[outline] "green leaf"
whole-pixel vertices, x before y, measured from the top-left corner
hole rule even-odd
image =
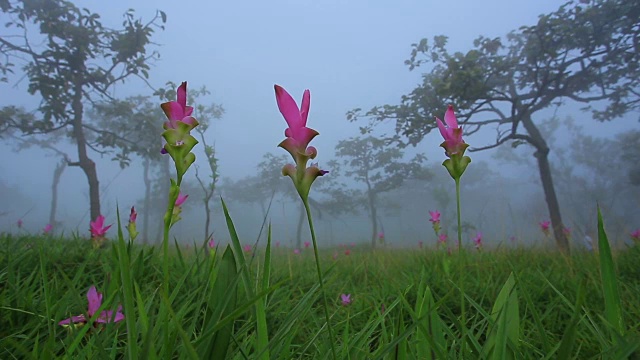
[[[483,357],[497,360],[508,359],[517,359],[516,350],[519,339],[519,331],[520,327],[519,320],[519,309],[514,274],[511,273],[498,295],[495,302],[490,315],[492,323],[488,337],[483,349]]]
[[[620,298],[614,264],[607,236],[605,231],[601,212],[598,205],[597,210],[598,241],[601,277],[602,281],[602,288],[605,304],[605,317],[614,330],[618,334],[612,334],[612,339],[614,343],[618,342],[618,336],[624,335],[624,330]]]

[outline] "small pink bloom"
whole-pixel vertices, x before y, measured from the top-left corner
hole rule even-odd
[[[338,256],[338,253],[336,252],[334,252],[332,256],[333,260],[337,260]]]
[[[384,234],[385,233],[381,231],[381,232],[378,233],[378,238],[382,240],[383,240],[385,236]]]
[[[293,253],[297,255],[300,254],[300,250],[296,248],[296,249],[293,250]]]
[[[446,244],[447,240],[447,235],[443,233],[438,236],[438,243],[443,245]]]
[[[177,101],[172,101],[161,104],[162,109],[169,120],[164,124],[165,128],[176,129],[178,121],[188,124],[193,124],[195,119],[191,116],[194,108],[186,105],[187,101],[187,82],[182,82],[182,83],[177,90]]]
[[[216,246],[216,244],[213,238],[214,237],[211,237],[208,242],[207,244],[209,248],[210,249],[214,249]]]
[[[517,237],[516,236],[512,236],[509,238],[512,243],[515,243],[517,241]]]
[[[95,286],[91,286],[87,294],[88,306],[87,314],[90,318],[98,311],[102,304],[102,294],[96,291]],[[125,316],[122,312],[122,306],[119,306],[115,313],[115,318],[112,310],[101,312],[95,323],[101,323],[118,322],[124,320]],[[58,325],[68,325],[72,323],[85,323],[88,321],[83,314],[60,321]]]
[[[564,227],[563,230],[564,235],[568,238],[571,238],[571,234],[572,234],[571,228],[567,227]]]
[[[355,242],[352,242],[350,245],[352,248],[356,246]]]
[[[187,195],[179,194],[175,202],[174,206],[176,207],[180,207],[187,199],[189,195]]]
[[[246,252],[251,252],[252,250],[252,246],[248,244],[246,245],[244,245],[243,250]]]
[[[96,219],[95,221],[90,221],[90,230],[92,237],[104,237],[107,231],[112,225],[110,225],[105,227],[104,225],[104,221],[105,219],[103,215],[99,215]]]
[[[23,224],[23,220],[21,219],[20,218],[17,222],[17,224],[18,228],[22,228]]]
[[[640,241],[640,228],[638,229],[637,229],[630,234],[632,240],[635,241]]]
[[[305,248],[309,248],[310,244],[310,242],[309,241],[305,241],[304,244]]]
[[[419,248],[422,249],[423,247],[423,241],[421,240],[419,241],[418,242]]]
[[[446,155],[450,157],[461,152],[463,152],[467,145],[464,142],[462,138],[462,128],[458,126],[457,120],[455,115],[453,106],[449,105],[444,118],[445,120],[443,124],[443,121],[436,117],[436,122],[441,134],[445,141],[442,146],[445,148]]]
[[[276,247],[280,247],[280,241],[276,241],[275,245]]]
[[[430,217],[429,221],[433,223],[439,223],[440,221],[441,213],[437,210],[433,211],[429,211]]]
[[[346,249],[344,253],[346,256],[349,256],[351,252],[351,251],[350,249]]]
[[[481,232],[477,232],[476,237],[473,238],[473,242],[476,248],[477,249],[479,250],[482,246],[482,234]]]
[[[545,235],[546,236],[550,235],[549,234],[549,230],[551,222],[547,220],[548,221],[543,221],[539,223],[539,225],[541,229]]]
[[[133,205],[131,208],[129,220],[130,223],[135,223],[137,218],[137,211],[136,213],[135,209]]]
[[[345,306],[350,305],[352,301],[351,299],[351,295],[349,294],[341,294],[341,301],[343,306]]]
[[[51,232],[53,228],[54,227],[50,224],[47,224],[44,228],[43,230],[44,234],[47,234]]]

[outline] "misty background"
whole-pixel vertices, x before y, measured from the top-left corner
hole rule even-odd
[[[224,197],[243,243],[254,243],[266,218],[273,225],[273,239],[293,248],[310,239],[307,224],[300,221],[300,207],[289,178],[280,176],[281,167],[292,160],[278,145],[284,138],[285,122],[276,105],[273,84],[281,85],[300,103],[304,89],[311,89],[311,103],[308,126],[321,133],[310,144],[317,148],[319,167],[331,172],[315,181],[310,197],[318,202],[314,214],[320,245],[370,244],[373,229],[365,201],[355,200],[365,186],[347,175],[352,168],[335,150],[344,140],[362,135],[360,129],[369,123],[364,115],[357,121],[348,121],[349,111],[397,103],[421,84],[430,64],[411,71],[405,63],[411,56],[412,44],[439,35],[447,35],[449,52],[469,52],[476,37],[505,37],[511,30],[535,25],[541,15],[558,11],[559,1],[514,2],[510,0],[437,2],[417,1],[272,1],[268,2],[144,1],[133,2],[117,0],[107,2],[73,1],[76,6],[100,15],[103,26],[119,29],[129,7],[135,10],[133,18],[148,21],[161,9],[167,20],[152,33],[148,51],[156,50],[160,57],[151,59],[148,80],[133,76],[109,88],[109,97],[122,100],[132,96],[145,96],[158,107],[164,100],[153,92],[187,80],[189,88],[188,105],[192,104],[191,92],[205,87],[209,91],[194,99],[207,110],[209,124],[203,136],[215,150],[218,180],[211,201],[211,222],[209,231],[219,243],[229,240],[218,197]],[[640,129],[638,108],[632,109],[613,121],[596,121],[583,105],[567,99],[533,115],[550,148],[549,159],[565,227],[571,228],[571,245],[580,248],[585,235],[596,238],[596,200],[602,206],[612,242],[620,247],[640,224],[640,189],[628,172],[636,164],[619,158],[620,148],[628,146],[637,155],[639,146],[619,136]],[[554,243],[540,232],[538,222],[550,219],[532,147],[526,144],[515,147],[507,143],[494,149],[467,154],[473,159],[462,180],[462,215],[467,243],[480,230],[488,247]],[[384,231],[386,246],[416,246],[419,240],[430,246],[436,243],[427,210],[442,211],[442,226],[451,239],[455,237],[455,185],[441,164],[445,157],[438,130],[427,133],[415,146],[400,147],[395,142],[387,147],[400,151],[399,163],[422,157],[419,179],[406,178],[398,186],[377,196],[376,232]],[[8,130],[1,137],[0,182],[0,231],[39,233],[50,220],[53,174],[61,162],[78,160],[73,139],[64,133],[33,135]],[[116,205],[124,222],[131,206],[151,214],[145,241],[158,244],[166,194],[158,190],[167,183],[165,158],[152,163],[149,176],[154,180],[152,208],[144,209],[143,158],[132,153],[126,161],[118,161],[118,148],[106,148],[87,154],[96,163],[102,212],[108,225],[116,222]],[[89,236],[89,190],[86,176],[79,167],[65,166],[60,177],[54,227],[54,234]],[[184,243],[206,241],[203,196],[193,166],[186,175],[182,191],[189,195],[180,220],[171,234]],[[29,82],[19,59],[14,59],[15,66],[1,85],[0,107],[14,106],[35,115],[43,96],[28,94]],[[496,142],[496,129],[489,126],[464,137],[473,149]],[[85,123],[99,126],[107,118],[122,121],[116,114],[92,109],[94,104],[85,101]],[[368,130],[373,139],[394,135],[397,123],[386,119]],[[194,148],[199,175],[206,180],[212,175],[201,143]],[[0,30],[0,37],[12,42],[24,34],[23,30],[9,27]],[[35,25],[26,29],[35,48],[44,44]],[[1,11],[0,22],[14,21],[15,15]],[[156,116],[159,126],[166,120],[160,111]],[[157,150],[163,145],[159,130]],[[434,110],[429,117],[445,115]],[[200,120],[198,107],[193,115]],[[404,177],[402,171],[391,177]]]

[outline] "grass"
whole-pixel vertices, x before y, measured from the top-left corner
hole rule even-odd
[[[111,248],[94,250],[89,240],[5,235],[0,236],[0,359],[29,358],[140,358],[319,359],[330,358],[332,344],[341,359],[461,358],[529,359],[554,358],[593,359],[639,358],[640,330],[640,250],[638,246],[616,254],[607,266],[597,253],[576,253],[568,258],[559,253],[520,249],[467,253],[463,262],[458,255],[432,249],[371,250],[357,247],[349,255],[331,259],[335,249],[320,249],[335,339],[327,338],[323,302],[311,249],[294,256],[290,249],[272,247],[268,257],[265,248],[258,248],[254,258],[221,247],[213,256],[202,247],[181,248],[174,246],[169,259],[169,298],[163,297],[163,256],[157,249],[114,242]],[[123,303],[126,321],[95,327],[86,325],[78,329],[61,327],[56,322],[87,310],[86,291],[93,284],[104,294],[104,309],[113,309]],[[466,301],[466,324],[460,321],[460,288]],[[339,300],[342,293],[350,293],[354,302],[344,307]],[[160,326],[161,319],[168,319],[169,327]],[[458,269],[465,263],[460,279]]]

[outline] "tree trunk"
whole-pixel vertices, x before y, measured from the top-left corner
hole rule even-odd
[[[369,205],[370,211],[369,211],[371,219],[372,225],[372,236],[371,240],[372,248],[376,248],[377,222],[377,211],[375,201],[375,194],[369,193]]]
[[[93,221],[101,214],[100,206],[99,183],[95,163],[87,156],[87,145],[82,122],[83,122],[82,84],[79,80],[75,82],[74,94],[72,102],[73,119],[72,123],[73,129],[73,134],[77,144],[78,156],[78,162],[69,164],[71,166],[79,166],[83,171],[87,177],[89,188],[90,210],[90,220]]]
[[[539,168],[540,176],[551,221],[555,240],[558,247],[561,251],[568,254],[570,251],[569,241],[563,231],[564,227],[562,222],[560,209],[552,179],[551,170],[548,159],[548,154],[550,150],[546,142],[537,128],[533,123],[529,117],[523,118],[523,124],[533,141],[532,145],[537,149],[534,155],[537,160]]]
[[[65,169],[67,165],[67,159],[62,159],[56,166],[53,177],[52,186],[52,197],[51,202],[49,222],[52,226],[56,227],[56,216],[58,197],[58,188],[61,176]]]
[[[148,244],[149,239],[148,236],[149,222],[151,203],[151,179],[149,178],[150,162],[148,159],[145,159],[143,163],[143,174],[145,189],[144,206],[143,221],[143,225],[142,236],[144,244]]]

